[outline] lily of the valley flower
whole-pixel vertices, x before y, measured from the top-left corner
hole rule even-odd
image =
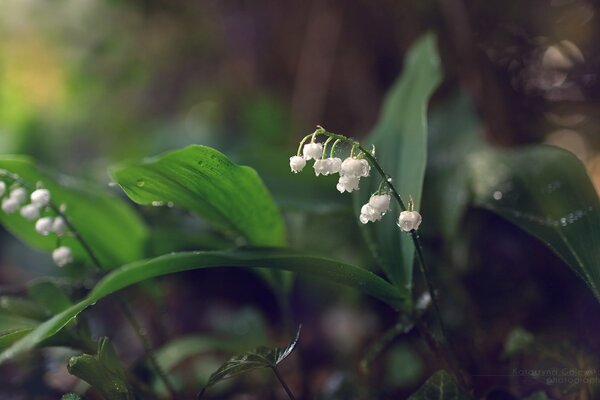
[[[14,213],[18,210],[20,206],[19,202],[15,199],[11,197],[3,199],[2,204],[2,209],[5,213],[10,214]]]
[[[303,156],[306,160],[310,160],[312,159],[317,160],[321,158],[322,156],[323,150],[323,146],[321,143],[311,142],[312,143],[305,144],[303,148]]]
[[[58,267],[63,267],[73,262],[73,256],[72,252],[70,248],[66,246],[61,246],[53,251],[52,256],[53,260]]]
[[[42,217],[36,221],[35,228],[37,232],[43,236],[47,236],[53,231],[52,226],[53,228],[53,219],[50,217]]]
[[[306,164],[306,159],[302,157],[298,156],[294,156],[290,157],[290,167],[292,172],[295,173],[302,171]]]
[[[341,175],[338,181],[338,183],[336,187],[339,192],[340,190],[340,193],[349,192],[349,193],[355,190],[359,190],[359,183],[360,179],[359,177],[355,177],[343,175]]]
[[[374,194],[370,198],[368,203],[362,206],[360,215],[359,219],[361,223],[365,224],[369,222],[374,222],[380,220],[383,216],[388,211],[390,204],[390,194],[384,194],[380,195]]]
[[[416,211],[404,211],[400,213],[397,223],[401,230],[407,232],[413,231],[418,229],[422,221],[421,215]]]
[[[18,187],[10,191],[9,198],[13,199],[20,205],[26,201],[27,197],[27,193],[24,188]]]
[[[6,183],[4,181],[0,181],[0,197],[4,195],[6,191]]]
[[[39,208],[42,208],[48,205],[50,201],[50,194],[49,190],[45,189],[38,189],[33,192],[32,192],[30,197],[31,201],[31,203]]]
[[[52,232],[56,233],[59,236],[64,236],[67,232],[68,228],[66,223],[64,219],[59,216],[54,219],[54,220],[52,224]]]
[[[30,204],[23,206],[20,211],[21,216],[30,221],[36,220],[36,219],[40,217],[40,209],[34,204]]]
[[[354,177],[367,177],[370,172],[370,166],[367,160],[363,159],[357,159],[352,157],[348,157],[342,162],[340,174],[345,176]]]

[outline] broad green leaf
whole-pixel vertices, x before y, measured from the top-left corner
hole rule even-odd
[[[132,390],[127,382],[127,379],[116,354],[107,337],[102,337],[99,342],[97,354],[93,356],[88,354],[73,357],[69,360],[68,369],[70,374],[74,375],[87,382],[95,389],[99,391],[106,400],[134,400],[135,398]]]
[[[397,309],[405,308],[407,299],[399,290],[377,275],[358,267],[322,258],[306,256],[292,250],[280,248],[243,248],[226,251],[216,251],[175,253],[148,260],[139,261],[124,266],[111,272],[101,280],[85,299],[43,323],[28,335],[0,354],[0,363],[22,352],[31,350],[44,340],[53,336],[85,309],[99,300],[117,291],[145,280],[174,273],[203,268],[227,267],[261,268],[290,271],[305,274],[310,277],[355,288],[364,293],[375,297]]]
[[[433,374],[420,389],[408,398],[408,400],[473,400],[473,397],[466,392],[458,383],[452,375],[444,370],[440,370]]]
[[[583,165],[571,153],[549,146],[534,146],[512,151],[486,151],[475,154],[470,158],[472,190],[475,203],[500,215],[541,240],[569,265],[575,272],[589,287],[596,298],[600,301],[600,212],[598,197]]]
[[[26,335],[34,329],[25,327],[23,328],[16,328],[11,330],[5,331],[0,332],[0,351],[3,351],[17,341]]]
[[[67,217],[80,234],[90,245],[105,268],[110,268],[142,258],[147,232],[145,225],[128,204],[98,188],[66,176],[54,174],[39,167],[27,156],[6,155],[0,157],[0,168],[19,175],[33,189],[39,181],[51,192],[52,201],[58,205],[65,204]],[[25,219],[17,213],[9,215],[0,211],[0,222],[13,234],[31,246],[48,252],[56,248],[57,242],[56,235],[42,236],[35,231],[34,223]],[[66,237],[61,242],[73,249],[76,259],[89,261],[87,255],[77,240],[72,237]]]
[[[17,328],[31,328],[36,326],[40,323],[38,321],[27,318],[22,317],[13,315],[5,312],[0,312],[0,332],[3,332],[13,330]]]
[[[466,93],[458,92],[445,101],[437,104],[431,109],[428,121],[429,127],[428,160],[424,188],[422,209],[428,223],[424,224],[421,231],[424,236],[438,237],[442,234],[451,246],[452,240],[459,234],[460,223],[469,202],[469,192],[468,183],[469,175],[467,157],[475,151],[482,149],[484,145],[483,141],[478,134],[480,123],[473,105]]]
[[[28,295],[49,312],[53,314],[59,313],[72,305],[70,298],[67,295],[56,283],[49,279],[42,278],[32,281],[27,286]]]
[[[248,167],[236,165],[220,152],[210,147],[194,145],[180,150],[173,151],[154,158],[144,160],[140,162],[123,164],[112,169],[111,175],[133,201],[145,205],[170,203],[192,211],[233,237],[242,237],[250,244],[256,245],[273,246],[283,245],[285,241],[284,225],[280,214],[269,193],[254,170]]]
[[[385,172],[391,176],[395,185],[406,203],[411,195],[417,210],[420,205],[426,162],[427,138],[427,108],[429,99],[441,80],[442,72],[433,34],[428,34],[417,41],[407,54],[404,71],[387,96],[379,120],[370,135],[363,141],[366,147],[375,146],[377,160]],[[397,286],[409,294],[412,283],[412,276],[414,249],[410,236],[400,231],[396,224],[400,209],[394,203],[391,210],[380,222],[365,225],[365,233],[375,255],[388,277]],[[362,205],[367,203],[370,195],[377,190],[382,180],[373,170],[371,176],[362,180],[360,189],[354,196],[355,211],[357,216]]]
[[[270,348],[263,346],[258,347],[251,351],[232,357],[210,376],[209,380],[197,398],[201,398],[203,393],[210,387],[221,381],[252,370],[260,368],[274,368],[291,354],[298,342],[300,334],[300,328],[299,328],[293,341],[287,346],[283,348]]]

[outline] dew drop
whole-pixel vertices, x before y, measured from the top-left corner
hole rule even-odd
[[[387,180],[387,182],[391,183],[393,181],[391,177],[388,177]]]
[[[493,194],[493,198],[496,200],[501,200],[503,196],[502,192],[500,191],[495,191]]]
[[[152,201],[152,206],[159,207],[164,205],[164,202],[160,201]]]
[[[136,182],[136,186],[141,187],[143,187],[145,184],[146,183],[144,179],[138,179]]]
[[[112,181],[108,183],[108,186],[111,187],[116,187],[117,185],[117,183]]]

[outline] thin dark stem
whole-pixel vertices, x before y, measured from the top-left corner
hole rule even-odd
[[[427,286],[429,294],[430,294],[433,308],[440,327],[440,331],[442,335],[446,352],[446,356],[448,365],[453,371],[456,376],[459,380],[463,381],[462,375],[460,373],[453,353],[451,349],[446,328],[440,310],[436,291],[433,284],[433,280],[431,274],[425,261],[422,249],[417,232],[413,230],[411,231],[411,235],[416,252],[419,266]]]
[[[288,386],[283,379],[275,365],[271,367],[275,375],[286,392],[290,400],[295,400],[295,398],[293,394]]]
[[[160,366],[156,358],[151,344],[141,325],[130,308],[127,302],[118,296],[117,300],[124,314],[136,332],[142,343],[146,356],[155,372],[163,382],[171,398],[174,399],[178,398],[177,392],[166,374]]]

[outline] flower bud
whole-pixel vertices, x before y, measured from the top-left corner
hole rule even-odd
[[[61,246],[53,251],[52,256],[53,260],[58,267],[63,267],[69,263],[73,262],[73,256],[72,252],[70,248],[65,246]]]
[[[52,232],[53,220],[51,217],[44,217],[39,219],[36,221],[35,228],[38,233],[43,236],[47,236]]]
[[[40,208],[47,206],[50,200],[50,194],[49,190],[45,189],[37,189],[30,195],[31,203],[33,204]]]
[[[290,167],[292,172],[296,173],[300,172],[304,168],[306,164],[306,160],[302,157],[298,156],[293,156],[291,157],[290,158]]]
[[[67,225],[65,221],[62,217],[58,216],[54,220],[52,224],[52,232],[56,233],[59,237],[65,235],[68,229]]]
[[[24,188],[18,187],[17,187],[10,192],[9,198],[15,199],[14,200],[20,205],[25,201],[27,197],[27,193]]]
[[[20,213],[24,218],[30,221],[32,221],[40,217],[40,211],[39,209],[36,205],[32,204],[29,204],[22,207]]]
[[[422,218],[420,214],[416,211],[404,211],[401,212],[397,222],[397,226],[398,225],[402,231],[409,232],[413,230],[417,230],[422,222]]]
[[[18,201],[16,199],[9,197],[10,198],[5,198],[2,202],[2,209],[5,213],[10,214],[14,213],[15,212],[19,209],[20,205]]]

